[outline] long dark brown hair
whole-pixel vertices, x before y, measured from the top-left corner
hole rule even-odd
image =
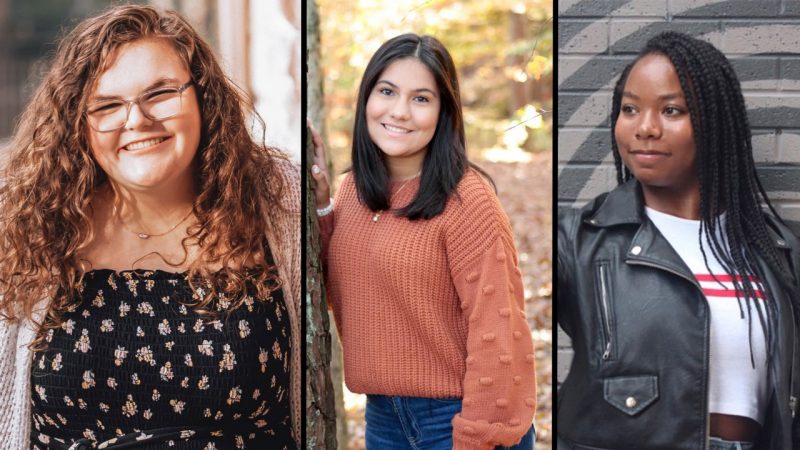
[[[382,44],[370,60],[361,81],[356,107],[351,158],[355,184],[360,200],[372,211],[389,209],[389,174],[381,151],[369,136],[366,118],[366,104],[373,89],[383,71],[391,64],[401,59],[416,58],[426,66],[436,81],[440,95],[441,105],[437,125],[423,162],[419,190],[410,204],[399,210],[396,214],[412,219],[429,219],[443,212],[448,199],[470,166],[491,182],[491,178],[482,169],[467,160],[463,116],[457,72],[451,56],[443,44],[432,36],[409,33],[394,37]]]

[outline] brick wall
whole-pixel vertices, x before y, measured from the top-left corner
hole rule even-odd
[[[611,91],[623,67],[630,62],[649,37],[666,30],[681,31],[712,43],[730,58],[742,84],[752,130],[755,158],[766,190],[781,214],[800,232],[800,30],[800,0],[733,1],[647,0],[625,1],[566,0],[558,3],[558,204],[560,209],[579,206],[600,193],[611,189],[616,183],[610,144]],[[569,338],[558,328],[558,384],[567,374],[571,357]]]

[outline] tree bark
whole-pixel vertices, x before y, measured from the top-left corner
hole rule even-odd
[[[320,254],[319,232],[315,205],[314,180],[310,173],[310,165],[313,160],[314,151],[309,132],[307,133],[306,148],[308,165],[305,169],[307,173],[306,218],[306,284],[307,292],[305,300],[306,304],[307,381],[306,386],[306,436],[305,449],[337,449],[335,402],[333,384],[330,377],[331,346],[330,323],[326,303]],[[319,64],[320,60],[319,45],[319,21],[316,4],[313,0],[307,3],[307,70],[308,112],[309,116],[321,131],[323,113],[322,80]]]

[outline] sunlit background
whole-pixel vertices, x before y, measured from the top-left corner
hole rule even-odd
[[[345,3],[332,0],[318,0],[321,24],[322,65],[324,73],[325,117],[329,143],[335,153],[334,164],[337,169],[345,167],[348,162],[355,102],[358,83],[370,57],[384,41],[401,33],[410,32],[432,35],[441,41],[450,51],[459,70],[469,153],[472,158],[487,158],[494,161],[530,162],[534,153],[551,151],[552,117],[549,113],[552,106],[552,5],[550,1],[471,0],[467,1],[427,1],[410,8],[413,3],[377,0],[361,0]]]
[[[389,38],[408,32],[432,35],[444,43],[452,55],[459,72],[469,157],[493,176],[502,203],[511,220],[523,274],[526,308],[536,347],[538,405],[536,417],[537,449],[551,449],[552,367],[551,251],[552,247],[552,129],[553,67],[552,2],[548,0],[455,0],[404,2],[376,0],[339,1],[335,0],[317,0],[320,20],[321,63],[324,99],[323,128],[335,174],[339,174],[349,166],[354,111],[359,82],[370,57]],[[344,388],[343,410],[339,410],[339,449],[364,449],[364,412],[365,396],[352,394]],[[333,378],[341,377],[340,368],[334,363]]]

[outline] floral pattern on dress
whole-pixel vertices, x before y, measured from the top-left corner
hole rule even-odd
[[[240,298],[221,294],[207,309],[213,313],[195,311],[191,304],[207,292],[207,284],[191,291],[186,274],[141,270],[117,272],[102,269],[87,272],[80,290],[82,303],[66,312],[61,327],[46,331],[47,349],[33,354],[31,448],[78,449],[114,449],[137,441],[137,449],[163,448],[192,449],[296,448],[291,431],[289,388],[290,329],[280,288],[265,299],[259,298],[250,280],[243,304],[233,311],[228,310]]]

